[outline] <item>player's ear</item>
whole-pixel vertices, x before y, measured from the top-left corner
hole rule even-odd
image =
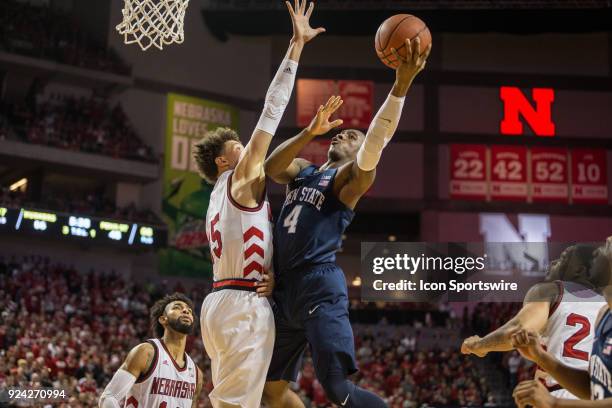
[[[225,156],[217,156],[219,157],[215,158],[215,164],[219,167],[223,167],[229,165],[229,163]]]
[[[163,315],[162,315],[158,318],[158,322],[163,325],[166,324],[167,324],[168,320],[167,316]]]

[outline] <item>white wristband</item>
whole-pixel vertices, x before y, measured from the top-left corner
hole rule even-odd
[[[256,129],[264,131],[274,136],[291,96],[294,85],[296,72],[299,64],[295,61],[285,58],[282,62],[267,92],[263,111],[257,124]]]
[[[377,166],[382,152],[396,131],[402,111],[405,98],[396,96],[389,94],[386,100],[381,107],[372,121],[368,130],[364,141],[357,154],[357,163],[359,168],[365,171],[371,171]]]

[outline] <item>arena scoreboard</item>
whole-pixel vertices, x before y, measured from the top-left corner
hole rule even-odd
[[[0,207],[0,231],[6,233],[36,235],[60,240],[65,239],[79,240],[85,242],[114,244],[127,247],[157,247],[165,245],[166,232],[163,227],[108,218],[103,218],[81,215],[26,208],[14,208]]]

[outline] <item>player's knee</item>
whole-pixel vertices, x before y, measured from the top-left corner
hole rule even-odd
[[[328,399],[332,402],[337,405],[343,406],[346,404],[347,400],[353,389],[355,386],[343,377],[337,376],[330,376],[320,383],[321,384],[325,392]]]

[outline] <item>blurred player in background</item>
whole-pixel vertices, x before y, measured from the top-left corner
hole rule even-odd
[[[474,354],[481,357],[492,351],[513,351],[512,335],[521,330],[533,331],[542,335],[548,351],[566,364],[579,370],[588,371],[589,355],[593,343],[594,331],[597,314],[605,303],[605,299],[593,290],[598,286],[590,271],[594,256],[595,247],[590,245],[575,245],[564,250],[559,259],[551,263],[545,282],[534,285],[525,296],[522,309],[504,325],[482,338],[475,335],[464,340],[461,350],[464,354]],[[534,378],[541,380],[554,395],[561,398],[578,398],[566,390],[544,371],[538,368]]]
[[[185,408],[196,407],[203,381],[202,373],[185,351],[187,336],[193,333],[195,319],[192,301],[183,294],[175,293],[166,296],[155,303],[150,312],[151,329],[155,337],[133,348],[129,353],[125,361],[108,384],[99,399],[99,408],[119,408],[121,401],[125,398],[125,408]]]
[[[201,175],[214,186],[206,216],[206,228],[212,254],[214,279],[213,292],[206,297],[202,305],[201,322],[203,340],[206,351],[211,360],[212,379],[214,388],[209,397],[214,407],[259,408],[267,371],[272,357],[274,338],[274,317],[269,301],[264,297],[271,295],[273,283],[266,271],[271,270],[273,248],[271,210],[265,194],[264,160],[273,136],[277,129],[292,92],[299,61],[304,45],[325,30],[311,28],[309,21],[314,4],[306,8],[306,0],[297,0],[294,7],[287,2],[293,25],[293,35],[286,55],[267,92],[264,109],[248,144],[243,146],[235,132],[226,128],[220,128],[206,135],[196,146],[195,156]]]
[[[311,140],[342,124],[341,120],[329,122],[330,117],[342,104],[340,97],[331,97],[325,105],[320,107],[310,125],[299,134],[281,144],[266,161],[266,173],[276,182],[287,185],[287,195],[275,228],[275,266],[278,282],[274,295],[275,303],[276,338],[264,398],[269,407],[304,407],[299,397],[289,390],[288,382],[296,381],[306,345],[310,343],[316,375],[330,401],[339,406],[376,408],[387,406],[382,399],[347,380],[347,376],[356,372],[353,332],[349,321],[347,288],[344,273],[335,263],[335,253],[341,247],[342,235],[354,216],[354,207],[374,182],[377,165],[383,149],[395,133],[401,114],[405,97],[415,76],[424,68],[430,47],[421,54],[419,37],[412,43],[406,39],[407,58],[403,58],[394,50],[395,55],[401,62],[396,71],[396,81],[387,99],[375,117],[366,135],[357,130],[347,129],[333,137],[325,165],[316,165],[295,157]]]
[[[582,399],[588,399],[596,401],[581,401],[573,399],[564,399],[551,394],[539,381],[524,381],[515,388],[513,395],[518,406],[549,407],[612,407],[612,318],[610,310],[612,303],[612,237],[609,237],[605,245],[598,249],[593,266],[593,275],[607,278],[603,291],[607,303],[600,308],[595,325],[595,338],[592,349],[590,350],[589,371],[579,369],[567,364],[552,353],[546,352],[542,346],[538,333],[534,331],[522,330],[514,334],[512,339],[513,345],[524,357],[533,361],[548,372],[562,386],[574,395]]]

